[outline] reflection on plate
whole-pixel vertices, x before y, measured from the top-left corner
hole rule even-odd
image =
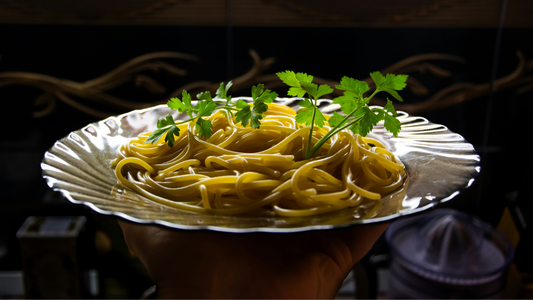
[[[157,119],[171,112],[177,120],[180,115],[175,111],[171,111],[164,104],[144,110],[139,110],[93,123],[56,142],[46,153],[42,163],[43,176],[51,188],[62,193],[72,203],[83,204],[102,214],[115,215],[139,223],[148,223],[183,229],[205,229],[230,232],[294,232],[318,229],[327,229],[389,221],[424,210],[451,199],[461,191],[470,186],[480,171],[480,159],[473,147],[461,136],[448,130],[445,126],[432,123],[421,117],[414,117],[399,111],[403,129],[396,139],[386,131],[380,123],[375,127],[371,137],[379,140],[401,159],[409,173],[408,182],[403,188],[383,198],[376,214],[371,218],[363,218],[373,208],[362,206],[310,217],[246,216],[201,215],[183,211],[158,204],[119,184],[109,163],[116,158],[116,151],[120,145],[141,133],[156,129]],[[278,98],[276,102],[296,108],[298,98]],[[338,106],[324,105],[323,113],[332,113]],[[320,100],[322,104],[328,104],[328,100]]]

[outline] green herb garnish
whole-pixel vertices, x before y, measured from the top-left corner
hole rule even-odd
[[[334,91],[328,84],[318,85],[312,82],[313,76],[302,73],[296,73],[292,71],[278,72],[278,77],[290,87],[287,95],[303,98],[299,103],[302,108],[298,110],[295,118],[296,122],[310,127],[309,136],[304,159],[310,159],[324,143],[337,133],[347,128],[355,134],[366,136],[379,121],[384,121],[384,127],[396,137],[401,129],[401,123],[397,118],[397,114],[391,101],[387,98],[387,104],[382,108],[368,106],[369,101],[379,92],[386,92],[399,101],[404,102],[397,92],[405,88],[408,75],[398,75],[388,74],[384,77],[379,71],[369,74],[377,87],[368,98],[363,95],[370,90],[368,83],[344,76],[336,88],[344,91],[342,96],[335,98],[332,103],[339,104],[344,115],[334,112],[328,121],[318,108],[318,99]],[[172,98],[167,102],[167,106],[189,116],[188,120],[176,122],[170,114],[159,119],[156,128],[144,143],[153,143],[159,141],[166,133],[165,140],[171,148],[175,141],[174,136],[179,136],[180,131],[177,125],[195,121],[195,128],[200,136],[205,139],[211,137],[213,127],[210,121],[203,118],[212,114],[214,110],[221,109],[225,110],[228,117],[234,119],[244,127],[249,125],[256,129],[260,127],[260,120],[265,117],[265,113],[268,109],[267,103],[271,103],[279,95],[269,90],[264,90],[264,85],[260,84],[252,87],[252,105],[241,99],[235,102],[231,101],[232,97],[228,95],[228,91],[232,84],[231,80],[227,85],[221,84],[214,99],[208,91],[197,95],[197,104],[193,107],[191,96],[184,90],[182,94],[182,99]],[[332,128],[311,148],[312,135],[315,125],[322,128],[327,121]]]
[[[181,100],[177,97],[171,98],[167,103],[168,107],[181,113],[186,113],[190,118],[180,122],[175,122],[171,114],[169,114],[159,119],[157,123],[157,129],[146,139],[145,143],[154,143],[158,141],[166,134],[165,139],[169,146],[173,147],[175,140],[175,136],[179,136],[180,131],[177,125],[195,121],[195,128],[200,136],[205,139],[209,138],[212,134],[213,127],[211,121],[203,118],[212,114],[214,110],[221,109],[225,109],[230,118],[233,118],[233,112],[236,112],[235,117],[237,123],[241,123],[244,128],[250,123],[251,128],[259,128],[261,119],[265,116],[264,113],[269,107],[266,103],[270,103],[279,95],[269,90],[264,90],[264,85],[260,84],[252,87],[252,91],[253,107],[241,99],[235,103],[231,102],[232,97],[228,93],[229,88],[233,85],[231,81],[226,86],[222,82],[216,93],[216,97],[212,98],[211,93],[207,91],[197,95],[198,100],[196,105],[193,107],[190,94],[185,91],[183,91]]]
[[[344,90],[344,95],[334,99],[333,104],[339,104],[344,115],[335,112],[328,122],[332,129],[326,134],[311,148],[310,143],[313,131],[313,124],[322,127],[325,119],[317,106],[318,98],[334,91],[327,85],[318,86],[312,82],[313,77],[304,73],[295,73],[291,71],[276,73],[284,83],[290,86],[288,96],[303,97],[307,94],[314,98],[314,102],[306,98],[298,104],[304,108],[297,111],[296,121],[302,124],[311,125],[308,146],[305,153],[304,159],[308,159],[330,138],[341,130],[348,128],[355,134],[366,136],[378,122],[384,120],[385,128],[396,137],[401,128],[401,122],[396,118],[397,114],[389,98],[385,107],[381,108],[369,108],[368,103],[376,94],[383,91],[388,93],[398,100],[404,102],[397,92],[406,86],[407,75],[398,75],[388,74],[384,76],[379,72],[374,72],[370,74],[376,85],[376,89],[370,96],[365,98],[364,93],[370,90],[368,83],[344,76],[341,80],[341,84],[336,86],[337,89]]]
[[[321,128],[325,125],[326,118],[318,108],[318,99],[323,96],[331,93],[334,91],[330,86],[326,84],[318,86],[317,84],[313,83],[313,76],[302,73],[295,73],[291,71],[282,72],[276,73],[281,80],[290,87],[288,94],[289,96],[304,97],[304,100],[300,101],[299,104],[302,108],[298,110],[295,118],[296,122],[310,126],[311,126],[306,150],[305,159],[309,158],[312,154],[310,153],[311,149],[311,143],[314,124]]]

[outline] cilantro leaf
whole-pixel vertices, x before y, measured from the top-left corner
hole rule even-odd
[[[176,127],[172,115],[169,114],[164,117],[160,118],[157,122],[157,127],[158,129],[153,131],[149,137],[145,140],[145,143],[149,143],[152,144],[159,141],[164,134],[168,131],[174,127]],[[179,128],[176,133],[178,133],[175,135],[179,136]],[[168,135],[166,136],[165,141],[168,139]],[[172,141],[174,140],[172,136]],[[170,128],[168,127],[171,126]]]
[[[322,112],[317,108],[316,107],[315,121],[314,119],[315,124],[319,127],[322,128],[327,120],[326,119]]]
[[[296,116],[295,115],[295,120],[297,123],[304,124],[308,126],[312,124],[313,120],[313,114],[314,108],[312,107],[305,107],[298,110]]]
[[[268,105],[263,102],[259,101],[254,102],[254,103],[252,111],[257,114],[262,114],[266,111],[268,110]]]
[[[392,103],[393,102],[388,99],[387,98],[387,103],[383,109],[384,111],[384,125],[387,130],[392,133],[394,137],[397,137],[401,129],[401,122],[395,117],[397,117],[397,113]]]
[[[370,73],[370,75],[374,82],[376,86],[376,89],[380,89],[383,84],[385,81],[385,77],[378,71]]]
[[[345,92],[345,94],[346,95],[337,97],[333,100],[332,104],[339,104],[341,107],[342,112],[346,114],[350,114],[353,110],[357,108],[358,104],[353,95],[351,95],[347,92]]]
[[[200,100],[205,100],[209,102],[211,102],[213,101],[212,98],[210,91],[204,91],[206,92],[202,92],[198,94],[197,93],[197,98]]]
[[[306,73],[302,73],[298,72],[300,73],[296,73],[296,77],[299,81],[301,85],[302,82],[306,83],[310,83],[312,82],[314,77],[311,75],[307,75]]]
[[[270,103],[278,96],[276,92],[272,92],[269,90],[264,90],[264,84],[258,84],[257,86],[253,86],[251,91],[253,102],[253,106],[252,106],[240,98],[235,104],[236,107],[240,109],[235,115],[237,123],[241,123],[242,126],[245,127],[250,123],[251,127],[256,129],[260,127],[260,120],[265,117],[264,112],[268,111],[268,105],[265,103]]]
[[[329,85],[325,84],[318,86],[317,84],[310,82],[305,82],[301,81],[301,88],[302,90],[307,92],[309,96],[315,99],[315,100],[327,94],[329,94],[333,92],[333,90]]]
[[[388,98],[387,101],[387,103],[384,108],[384,110],[389,111],[387,112],[393,113],[391,114],[395,117],[397,117],[397,113],[393,105],[392,100],[391,102]]]
[[[236,103],[236,107],[241,109],[235,114],[237,122],[242,124],[243,127],[246,127],[250,123],[251,128],[259,128],[260,124],[260,121],[264,116],[263,112],[267,110],[268,106],[264,103],[260,101],[255,101],[253,107],[241,99]]]
[[[299,106],[303,107],[310,108],[314,107],[314,105],[309,99],[305,99],[298,102]]]
[[[387,113],[385,113],[384,116],[384,125],[387,130],[392,133],[394,137],[397,137],[401,129],[401,122],[396,118]]]
[[[212,132],[213,125],[212,124],[209,120],[206,120],[202,118],[198,118],[196,121],[196,123],[195,127],[198,131],[200,136],[201,137],[205,139],[209,138],[211,136]]]
[[[291,87],[300,87],[300,81],[297,77],[296,79],[296,74],[292,71],[288,71],[288,70],[284,72],[279,72],[275,74],[280,78],[280,79],[282,82]]]
[[[243,103],[237,103],[237,107],[242,109],[235,114],[237,122],[242,124],[243,127],[246,127],[249,122],[251,127],[256,129],[260,127],[260,120],[265,117],[264,112],[268,110],[268,106],[263,102],[258,101],[254,103],[253,107],[241,100],[239,100]]]
[[[291,96],[298,97],[300,98],[304,96],[307,92],[306,90],[301,88],[302,87],[291,87],[288,92],[288,95]]]
[[[296,73],[293,71],[286,70],[288,71],[283,72],[279,72],[275,74],[282,80],[282,82],[292,87],[299,87],[301,84],[301,82],[307,83],[311,83],[314,77],[305,73]]]
[[[341,123],[344,118],[345,117],[336,112],[334,112],[332,116],[329,118],[328,122],[331,127],[334,127]]]
[[[252,88],[252,92],[251,93],[254,100],[258,98],[263,93],[264,85],[265,84],[258,84],[257,86],[253,86]]]
[[[227,104],[229,104],[231,100],[231,95],[230,97],[227,93],[229,89],[232,85],[233,84],[232,81],[229,81],[225,87],[223,82],[221,83],[219,88],[216,92],[217,98],[227,100]]]
[[[198,110],[198,113],[197,113],[199,117],[205,116],[209,116],[211,115],[213,110],[217,109],[217,106],[215,102],[198,101],[198,102],[195,108]]]
[[[376,109],[372,109],[372,110],[375,114],[376,115],[378,120],[379,120],[378,122],[382,120],[384,120],[384,119],[386,112],[382,109],[374,108]]]
[[[174,97],[169,100],[167,104],[169,108],[177,110],[181,113],[185,112],[189,115],[190,119],[177,123],[182,124],[188,122],[195,121],[195,127],[200,137],[207,139],[212,135],[213,125],[210,120],[202,118],[212,115],[213,111],[217,109],[225,109],[231,118],[235,117],[237,121],[242,123],[243,127],[249,124],[254,128],[259,128],[261,123],[260,120],[265,117],[265,113],[269,107],[266,103],[272,103],[278,94],[267,89],[264,89],[264,84],[259,84],[252,88],[253,105],[246,102],[241,99],[234,103],[230,102],[232,97],[228,95],[228,91],[232,85],[231,80],[227,84],[221,83],[214,98],[209,91],[197,94],[198,101],[193,108],[190,94],[184,90],[182,93],[182,98]],[[157,123],[158,129],[153,131],[149,137],[145,140],[145,143],[153,143],[159,141],[163,136],[170,147],[174,146],[175,136],[179,136],[180,130],[170,114],[159,119]],[[299,87],[299,80],[312,80],[312,76],[310,77],[305,74],[292,74]],[[220,106],[213,99],[226,99],[226,103]],[[238,111],[234,117],[233,111]]]
[[[192,119],[192,111],[193,109],[191,101],[191,96],[184,90],[182,93],[182,100],[176,97],[171,98],[167,103],[167,106],[172,109],[177,110],[181,113],[186,112]]]
[[[384,108],[371,108],[367,105],[378,92],[386,92],[399,101],[403,101],[398,92],[406,87],[407,75],[398,75],[390,74],[384,75],[379,72],[369,73],[375,84],[376,90],[365,99],[365,93],[371,89],[366,82],[357,80],[346,76],[342,77],[340,84],[335,87],[344,91],[342,96],[335,98],[332,103],[340,105],[342,111],[346,116],[334,112],[327,122],[333,128],[327,133],[311,148],[312,129],[315,124],[322,127],[326,120],[317,106],[317,100],[321,97],[334,91],[327,84],[319,86],[312,82],[314,77],[303,73],[296,73],[290,71],[276,73],[282,82],[289,86],[288,96],[305,97],[298,103],[301,107],[297,112],[295,119],[298,124],[311,125],[310,136],[304,158],[308,159],[332,136],[342,130],[348,128],[356,134],[366,136],[378,122],[384,120],[385,128],[395,136],[399,133],[401,124],[397,117],[397,113],[389,99]]]
[[[356,119],[361,118],[367,111],[363,108],[365,107],[362,107],[358,109],[352,116]]]
[[[170,125],[174,125],[175,123],[173,118],[172,115],[168,114],[166,116],[159,119],[158,118],[157,124],[157,128],[160,129],[164,127],[166,127]]]
[[[362,118],[368,111],[368,107],[367,106],[363,106],[355,111],[353,114],[351,114],[347,122],[345,123],[350,123],[354,121],[354,120],[358,120],[356,122],[351,125],[349,125],[349,129],[355,134],[361,134],[361,135],[365,136],[366,134],[363,135],[364,130],[360,127],[361,122],[360,122]],[[337,120],[340,116],[340,118],[345,118],[341,115],[337,113]],[[334,126],[336,126],[335,120],[333,125],[332,125],[330,121],[330,125]],[[379,122],[379,118],[375,123]],[[372,128],[370,128],[371,132]],[[334,115],[335,117],[335,112]],[[366,131],[366,126],[365,129]]]
[[[361,129],[360,124],[359,122],[356,122],[351,125],[350,125],[349,129],[355,134],[359,134],[362,135],[360,129]]]
[[[373,72],[370,74],[376,85],[376,89],[379,91],[383,91],[387,92],[395,98],[401,102],[404,102],[400,95],[396,92],[406,87],[406,82],[408,75],[399,74],[401,75],[388,74],[384,76],[379,72]]]
[[[169,130],[168,128],[164,128],[162,129],[158,129],[153,131],[149,137],[145,140],[145,143],[154,144],[154,143],[159,141],[164,134]]]
[[[389,93],[389,94],[393,96],[393,97],[401,102],[403,102],[403,99],[401,97],[396,91],[392,90],[384,90],[384,91]]]
[[[235,114],[236,120],[239,124],[240,122],[244,128],[250,123],[251,127],[256,129],[260,127],[260,120],[264,118],[265,115],[262,113],[268,109],[267,105],[261,102],[257,103],[259,104],[253,106],[253,110],[250,105],[248,105]]]
[[[251,108],[250,105],[246,104],[248,106],[242,107],[240,108],[242,109],[235,114],[236,120],[237,122],[242,124],[243,127],[246,127],[248,124],[252,116]],[[241,101],[243,100],[238,100]]]
[[[273,103],[272,102],[278,95],[277,93],[273,92],[268,89],[264,90],[264,84],[258,84],[257,86],[253,86],[252,89],[252,98],[254,102],[254,103],[258,101],[269,103]]]
[[[311,95],[317,96],[317,88],[316,84],[312,83],[313,78],[314,77],[305,73],[295,73],[292,71],[287,71],[281,72],[276,73],[281,80],[290,87],[288,94],[289,96],[302,97],[307,93]]]
[[[167,106],[172,109],[177,110],[181,113],[184,111],[190,109],[183,103],[182,103],[180,99],[176,97],[173,97],[167,102]]]
[[[240,99],[235,103],[237,104],[235,104],[237,108],[241,108],[242,109],[247,107],[251,107],[250,106],[248,103],[241,99]]]
[[[355,99],[359,100],[363,99],[363,94],[369,90],[370,88],[367,83],[362,81],[356,80],[352,78],[344,76],[341,80],[340,85],[336,85],[336,88],[350,92],[350,96],[351,94]]]
[[[271,90],[266,90],[259,99],[266,103],[272,103],[279,95],[275,92],[269,91]]]
[[[344,76],[341,80],[341,84],[336,86],[337,89],[345,90],[344,95],[338,97],[334,99],[333,104],[339,104],[343,113],[348,114],[352,113],[355,109],[369,102],[363,97],[364,93],[370,89],[367,83],[362,81],[356,80],[352,78]]]
[[[308,82],[301,82],[302,89],[306,91],[309,95],[309,96],[315,98],[313,99],[317,99],[318,89],[318,88],[317,84]]]
[[[301,107],[297,112],[295,118],[297,123],[310,126],[308,143],[304,157],[309,158],[334,134],[346,128],[364,136],[368,134],[377,123],[383,120],[385,128],[396,137],[401,129],[401,123],[397,118],[397,113],[391,101],[387,98],[387,104],[382,108],[370,108],[368,104],[372,97],[379,92],[386,92],[399,101],[403,101],[398,92],[406,87],[407,75],[382,74],[374,71],[370,75],[376,86],[376,90],[366,99],[364,95],[369,89],[368,83],[344,76],[336,87],[344,91],[343,95],[334,99],[332,104],[339,104],[346,117],[336,112],[327,120],[318,107],[318,99],[334,91],[328,84],[318,85],[313,82],[314,77],[305,73],[296,73],[292,71],[286,71],[276,73],[282,82],[289,86],[288,95],[303,98],[299,103]],[[181,124],[190,121],[195,121],[195,127],[200,137],[206,139],[211,136],[213,129],[211,121],[202,118],[212,114],[217,108],[226,109],[230,117],[234,118],[245,127],[249,124],[253,128],[259,128],[268,108],[267,103],[272,103],[278,94],[267,89],[262,84],[252,87],[252,104],[240,99],[236,103],[232,103],[228,90],[233,85],[231,81],[226,84],[222,82],[216,93],[217,97],[213,98],[210,92],[197,93],[198,102],[193,108],[190,94],[183,90],[181,99],[177,97],[171,98],[167,104],[170,108],[189,114],[190,119],[177,124]],[[170,114],[158,120],[157,127],[144,142],[153,143],[158,141],[165,136],[165,141],[172,147],[180,131]],[[331,131],[327,133],[311,148],[311,139],[313,132],[313,126],[323,127],[326,122],[333,127]],[[226,105],[218,106],[213,99],[226,99]],[[234,116],[233,111],[237,111]]]
[[[261,122],[260,124],[260,120],[264,117],[264,114],[261,114],[251,113],[251,117],[250,124],[251,127],[256,129],[260,128]]]
[[[323,96],[327,94],[329,94],[333,92],[334,91],[329,85],[325,84],[321,85],[320,85],[317,92],[316,99],[318,99]]]
[[[364,112],[364,114],[359,121],[358,129],[358,133],[362,135],[362,136],[366,136],[372,129],[380,120],[378,116],[367,106],[365,106],[360,109]]]
[[[278,94],[267,89],[256,99],[254,100],[259,101],[261,101],[267,103],[272,103],[274,99],[278,98]]]
[[[235,114],[237,124],[238,123],[242,123],[240,124],[244,127],[246,127],[252,118],[254,114],[252,111],[252,106],[248,104],[248,103],[241,99],[239,99],[236,104],[236,107],[241,109]]]
[[[180,129],[176,126],[175,125],[171,127],[170,127],[167,134],[165,138],[165,140],[171,148],[173,147],[175,139],[174,136],[179,136]]]
[[[319,109],[314,107],[315,106],[309,106],[302,108],[297,111],[297,115],[295,117],[296,122],[302,124],[309,126],[313,123],[313,112],[316,111],[315,116],[314,123],[318,126],[322,128],[323,127],[326,120],[325,116],[322,113]],[[307,105],[307,102],[303,101],[300,101],[300,103]]]
[[[392,74],[387,74],[385,78],[385,81],[383,87],[384,88],[398,91],[399,90],[404,90],[402,89],[406,87],[406,81],[408,77],[408,75],[400,74],[396,75]]]

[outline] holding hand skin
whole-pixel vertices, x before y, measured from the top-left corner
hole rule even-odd
[[[237,234],[206,231],[195,231],[173,230],[156,226],[139,225],[119,220],[127,245],[140,259],[157,285],[157,298],[217,298],[221,299],[242,298],[297,298],[332,299],[355,264],[366,254],[389,224],[358,226],[346,229],[313,231],[298,233],[245,233]]]

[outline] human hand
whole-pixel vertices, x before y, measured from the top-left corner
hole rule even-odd
[[[136,254],[147,269],[157,286],[157,297],[162,298],[310,298],[318,299],[334,298],[347,275],[356,263],[366,254],[389,224],[384,224],[323,231],[324,230],[295,233],[225,233],[209,231],[196,231],[174,230],[151,225],[140,225],[120,220],[119,223],[122,228],[127,245]]]

